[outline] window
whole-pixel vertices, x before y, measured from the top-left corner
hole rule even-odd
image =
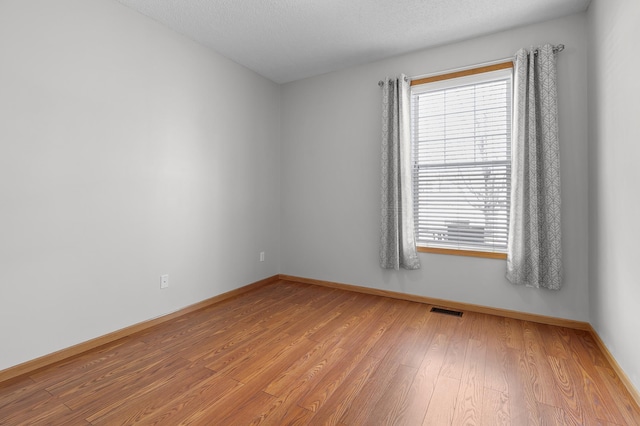
[[[510,62],[462,72],[413,81],[411,95],[414,206],[418,249],[424,251],[501,258],[506,258],[511,174],[512,66]]]

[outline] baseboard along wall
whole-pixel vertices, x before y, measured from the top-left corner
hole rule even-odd
[[[640,394],[626,374],[590,323],[529,313],[452,301],[378,289],[301,277],[280,274],[278,278],[282,280],[309,284],[387,297],[432,305],[439,307],[462,311],[467,311],[492,315],[562,327],[585,331],[591,334],[594,340],[609,362],[611,366],[638,406],[640,406]]]
[[[291,281],[328,287],[404,300],[432,305],[439,307],[457,310],[464,310],[473,312],[493,315],[533,322],[564,327],[586,331],[592,331],[591,324],[585,322],[533,314],[510,310],[466,303],[415,295],[404,293],[339,283],[286,275],[278,275],[281,280]]]
[[[279,280],[279,276],[275,275],[267,278],[213,297],[164,315],[145,321],[124,328],[72,346],[5,369],[0,372],[0,384],[10,380],[17,379],[71,358],[126,337],[146,330],[160,324],[242,294]]]
[[[410,301],[432,305],[443,308],[480,313],[568,328],[589,332],[638,406],[640,406],[640,394],[624,371],[620,366],[591,324],[584,322],[515,311],[421,296],[366,287],[281,274],[269,277],[239,288],[213,297],[165,315],[133,325],[29,361],[17,365],[0,371],[0,386],[3,382],[14,381],[60,362],[65,361],[89,351],[187,314],[210,306],[280,280],[320,286]]]

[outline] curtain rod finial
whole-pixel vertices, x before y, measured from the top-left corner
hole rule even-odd
[[[378,82],[378,86],[382,88],[386,80],[381,80]],[[404,80],[405,82],[409,82],[411,80],[406,76],[405,75]],[[393,80],[389,79],[389,83],[390,82]]]

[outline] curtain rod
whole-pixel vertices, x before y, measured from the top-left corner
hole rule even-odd
[[[465,70],[471,67],[462,67],[464,68],[453,69],[455,70],[444,71],[418,76],[413,77],[410,79],[423,78],[440,74],[447,74],[453,72]],[[472,68],[495,64],[497,63],[506,62],[513,59],[515,57],[506,58],[481,64],[475,65]],[[553,47],[553,52],[557,54],[565,49],[565,44],[559,44],[554,46]],[[384,80],[380,80],[378,83],[379,87],[382,87],[384,83]],[[539,53],[539,48],[536,48],[531,51],[535,54]],[[405,82],[410,80],[405,76]]]

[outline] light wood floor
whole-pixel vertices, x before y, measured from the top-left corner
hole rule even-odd
[[[404,424],[565,425],[640,425],[640,412],[587,332],[468,312],[460,318],[430,312],[429,305],[308,285],[281,281],[183,317],[0,387],[0,424],[62,424],[66,425],[167,424],[241,425],[250,424],[287,425],[325,424],[350,425]]]

